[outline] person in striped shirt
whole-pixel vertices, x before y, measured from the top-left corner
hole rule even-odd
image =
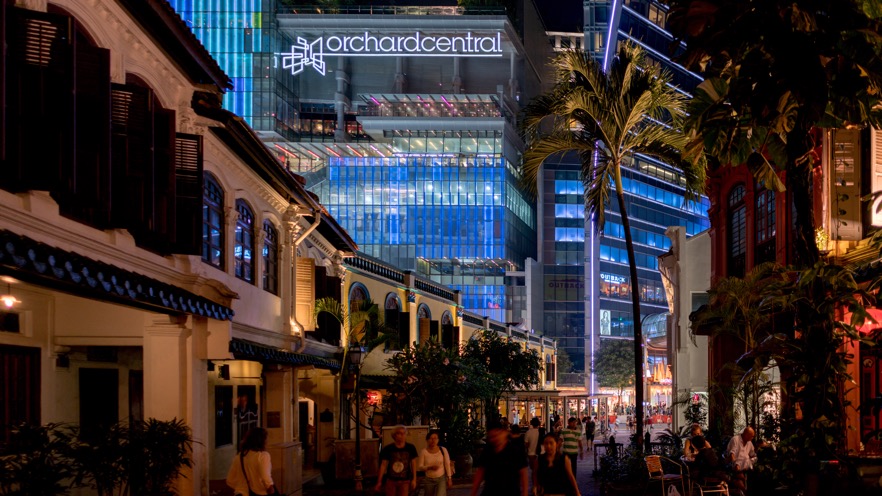
[[[574,417],[569,417],[567,424],[567,428],[562,429],[560,434],[562,441],[562,451],[570,460],[573,471],[575,475],[578,459],[583,457],[583,452],[582,433],[578,424],[578,420]]]

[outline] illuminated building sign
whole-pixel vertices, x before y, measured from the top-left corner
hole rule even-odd
[[[488,36],[475,36],[469,31],[465,35],[437,36],[427,36],[420,32],[404,36],[379,36],[366,32],[356,35],[320,37],[311,41],[298,36],[290,51],[281,53],[282,68],[290,70],[292,75],[300,74],[309,65],[322,75],[326,75],[325,55],[343,55],[353,57],[369,57],[399,55],[414,57],[436,57],[440,56],[459,57],[499,57],[503,55],[501,41],[501,32]]]

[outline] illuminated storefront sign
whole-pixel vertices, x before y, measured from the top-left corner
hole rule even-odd
[[[427,36],[420,32],[404,36],[379,36],[365,32],[354,36],[328,36],[309,41],[302,37],[297,37],[289,52],[281,53],[282,69],[290,69],[292,76],[303,72],[307,66],[311,66],[322,75],[326,75],[325,55],[343,55],[353,57],[368,57],[398,55],[405,55],[411,57],[436,57],[440,56],[467,57],[499,57],[503,55],[500,31],[490,36],[476,36],[469,32],[464,35],[436,36]]]

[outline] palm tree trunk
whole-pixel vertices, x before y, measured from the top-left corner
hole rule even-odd
[[[634,334],[634,361],[635,383],[635,413],[637,445],[642,446],[643,436],[644,410],[643,405],[644,389],[643,366],[643,339],[640,309],[640,298],[636,262],[632,237],[625,202],[620,170],[617,166],[616,183],[616,194],[625,237],[631,283],[632,311]]]

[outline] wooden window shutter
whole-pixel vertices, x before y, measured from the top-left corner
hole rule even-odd
[[[409,346],[411,342],[410,339],[410,325],[409,312],[402,312],[399,314],[398,339],[398,349],[403,349]]]
[[[110,118],[110,50],[92,46],[85,42],[77,41],[75,49],[75,81],[74,98],[76,121],[74,131],[75,149],[74,182],[70,197],[60,199],[62,212],[101,229],[110,225]]]
[[[70,17],[17,8],[10,8],[7,14],[6,31],[6,71],[5,158],[0,176],[0,186],[11,191],[41,190],[68,193],[73,179],[73,133],[74,125],[73,98],[73,73]],[[36,153],[40,160],[34,160]]]
[[[147,229],[142,237],[141,241],[161,253],[171,253],[175,234],[175,189],[176,185],[175,176],[175,138],[176,120],[174,111],[156,107],[154,113],[154,160],[152,166],[152,191],[145,192],[145,213],[148,220]]]
[[[432,320],[430,323],[430,329],[429,334],[429,338],[440,343],[440,325],[439,321]]]
[[[112,110],[111,114],[112,200],[111,218],[114,227],[131,228],[137,230],[147,222],[146,201],[146,193],[152,190],[153,130],[152,93],[149,89],[132,85],[113,84],[111,98]]]
[[[307,330],[314,330],[314,318],[313,313],[315,302],[315,266],[313,258],[296,257],[297,269],[297,279],[295,282],[295,310],[296,320]]]
[[[451,349],[454,347],[453,334],[454,326],[450,324],[445,324],[441,326],[441,343],[443,347],[447,349]]]
[[[418,342],[419,344],[423,344],[429,340],[431,336],[430,319],[418,319],[418,331],[419,335]]]
[[[197,135],[178,133],[176,137],[175,152],[175,211],[174,252],[192,255],[199,255],[201,251],[202,209],[203,185],[203,147],[202,136]]]

